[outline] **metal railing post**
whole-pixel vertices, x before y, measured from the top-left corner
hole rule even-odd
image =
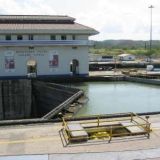
[[[112,138],[112,131],[113,133],[112,129],[112,125],[110,128],[110,135],[109,144],[111,142]]]
[[[66,126],[66,123],[64,117],[62,117],[62,126]]]
[[[151,132],[150,127],[150,123],[148,123],[147,126],[147,137],[149,140],[150,136],[150,130]]]
[[[100,123],[99,125],[100,121],[99,115],[98,117],[97,121],[98,125],[99,128]]]
[[[131,123],[133,120],[133,113],[131,113]]]

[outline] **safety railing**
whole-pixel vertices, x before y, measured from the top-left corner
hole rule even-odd
[[[97,114],[97,118],[93,120],[88,120],[77,122],[68,122],[63,118],[62,117],[63,123],[63,131],[66,133],[64,134],[66,141],[67,139],[68,144],[74,142],[72,143],[78,142],[91,140],[96,139],[103,139],[108,140],[109,143],[111,141],[113,137],[135,136],[140,135],[144,135],[148,138],[150,138],[150,134],[151,130],[150,127],[150,123],[146,119],[141,117],[134,113],[126,113],[130,116],[126,117],[110,118],[101,118],[105,115],[102,116]],[[73,127],[71,130],[69,126],[73,124],[74,125],[78,124],[78,125],[82,127],[79,129],[74,129]],[[114,114],[113,114],[114,116],[116,115]]]

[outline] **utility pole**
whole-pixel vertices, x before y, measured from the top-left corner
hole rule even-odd
[[[150,56],[151,56],[152,53],[152,9],[155,7],[153,5],[149,6],[149,9],[150,9]],[[151,57],[150,57],[151,58]],[[150,60],[151,60],[151,59]]]
[[[117,67],[116,55],[114,57],[114,62],[115,66],[114,70],[114,74],[116,77]]]

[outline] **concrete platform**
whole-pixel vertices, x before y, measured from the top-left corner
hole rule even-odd
[[[142,133],[140,132],[145,132],[145,131],[142,127],[136,126],[133,125],[137,125],[132,122],[121,122],[122,127],[123,126],[132,133],[139,133],[137,132]]]
[[[72,123],[74,124],[71,123],[67,125],[67,126],[70,131],[71,140],[72,140],[73,142],[75,138],[75,141],[80,141],[89,139],[88,138],[88,134],[81,125],[77,123],[77,124]],[[73,140],[72,139],[73,137]]]
[[[146,159],[155,159],[160,158],[160,115],[150,116],[151,125],[153,132],[152,130],[150,140],[143,136],[137,137],[130,137],[113,139],[109,144],[108,141],[95,141],[95,143],[84,143],[76,144],[72,146],[63,146],[63,144],[59,132],[62,128],[62,123],[51,124],[43,124],[20,126],[0,127],[0,160],[25,160],[29,159],[36,160],[40,159],[41,160],[51,160],[55,159],[60,160],[80,159],[87,160],[91,159],[94,160],[111,159],[109,160],[115,159],[119,160]],[[41,159],[36,157],[41,156]]]

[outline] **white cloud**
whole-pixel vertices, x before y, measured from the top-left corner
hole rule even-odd
[[[46,0],[22,0],[24,1],[20,0],[0,0],[1,6],[0,5],[0,10],[2,9],[4,12],[4,14],[24,14],[22,15],[26,14],[30,14],[28,15],[35,14],[56,14],[56,11],[52,8],[53,7],[49,5],[44,1]],[[1,14],[3,14],[2,11]]]
[[[91,38],[93,39],[101,40],[106,39],[149,39],[150,14],[150,9],[149,11],[148,6],[152,3],[155,7],[153,10],[153,39],[160,39],[160,5],[159,0],[98,0],[100,1],[94,0],[22,0],[0,0],[1,5],[0,8],[0,13],[3,14],[56,14],[69,15],[76,18],[78,22],[87,25],[96,29],[101,33],[98,35]]]

